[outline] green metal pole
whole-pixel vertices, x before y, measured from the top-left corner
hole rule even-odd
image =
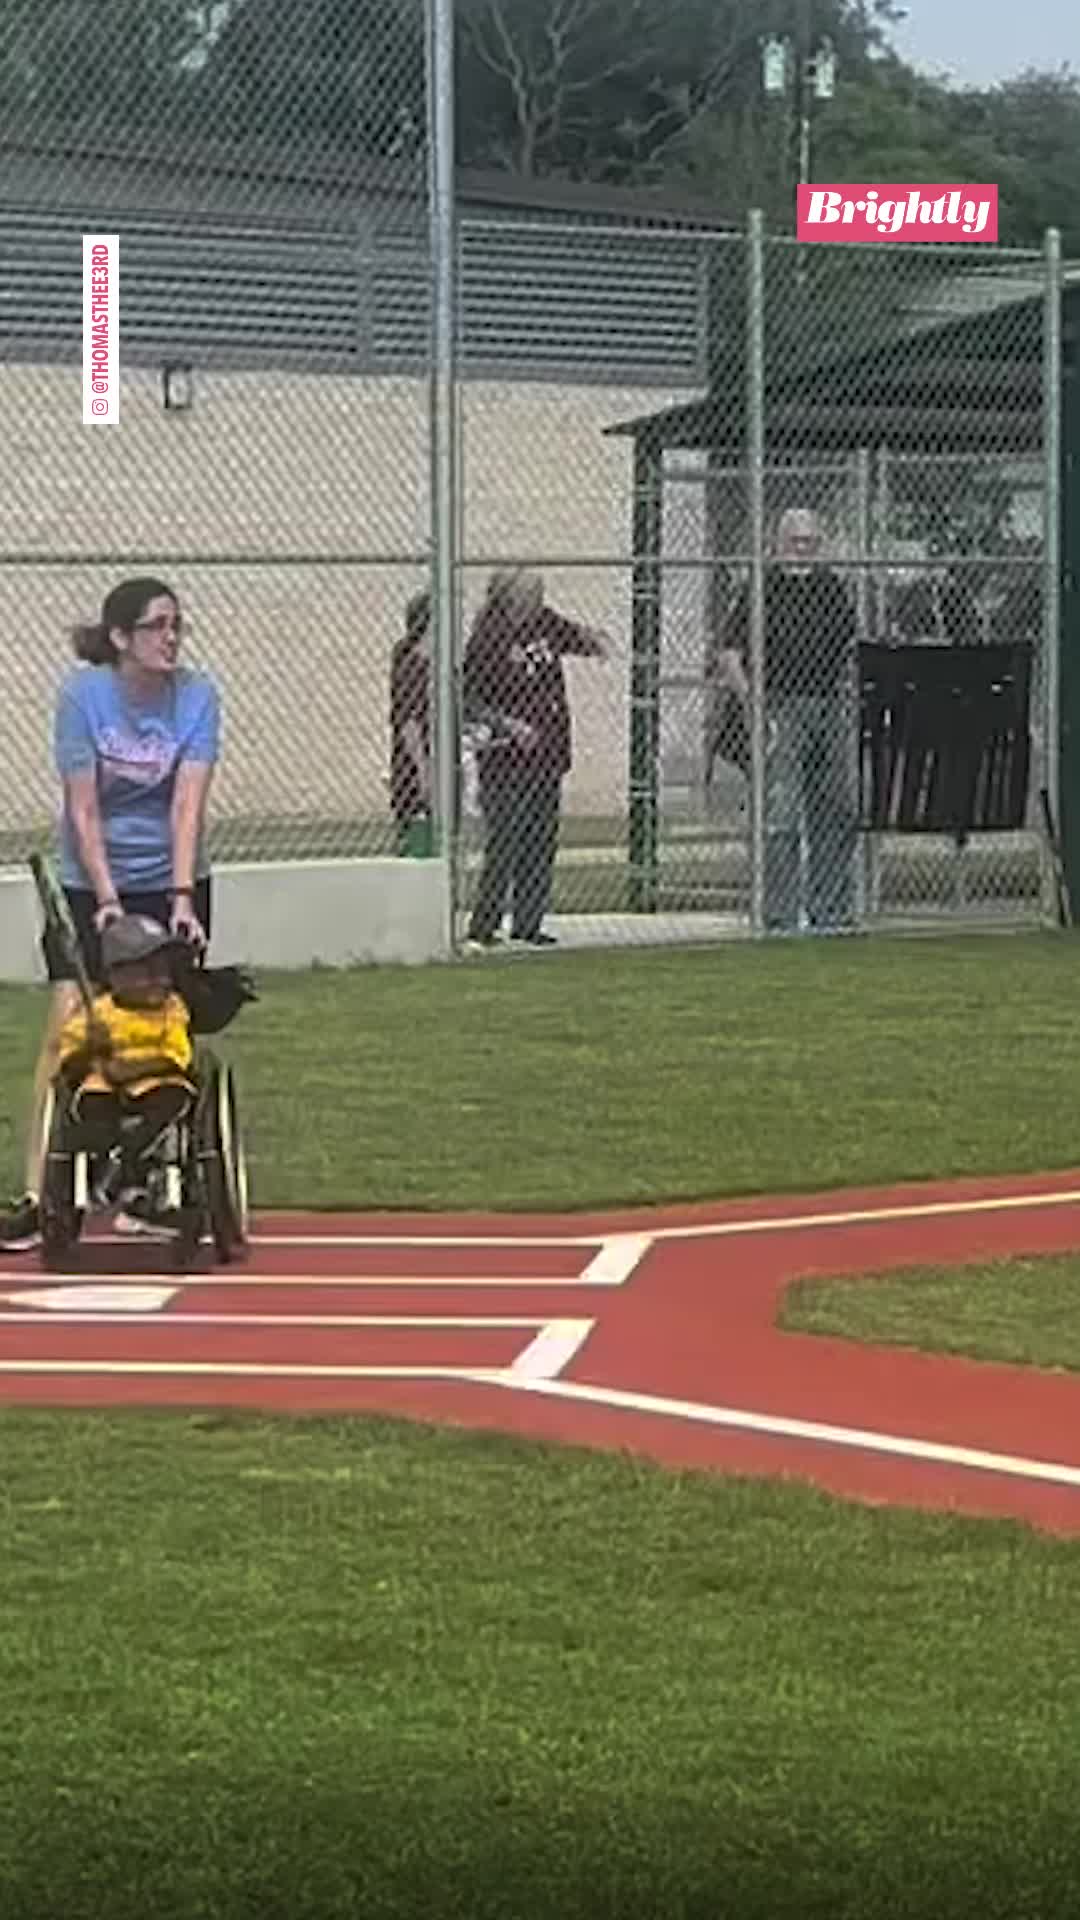
[[[459,756],[455,600],[458,582],[456,549],[455,354],[457,342],[454,171],[454,24],[452,0],[428,0],[429,223],[431,262],[430,392],[429,413],[432,620],[435,644],[436,715],[434,765],[434,810],[438,855],[444,866],[444,947],[451,954],[456,944],[455,856]]]
[[[764,601],[765,537],[766,387],[764,228],[763,213],[755,208],[748,215],[746,367],[746,457],[750,574],[749,656],[751,767],[751,930],[759,937],[765,928],[765,698],[764,675],[765,620]]]
[[[658,787],[660,638],[660,577],[662,454],[646,433],[635,440],[634,469],[631,698],[629,788],[629,898],[632,911],[655,913],[658,899]]]
[[[1058,675],[1058,770],[1059,832],[1066,878],[1072,900],[1080,903],[1080,297],[1072,288],[1064,295],[1062,325],[1060,492],[1060,603]]]

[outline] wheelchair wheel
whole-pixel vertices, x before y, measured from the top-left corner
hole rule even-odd
[[[223,1262],[241,1258],[247,1250],[249,1230],[249,1195],[246,1162],[239,1122],[235,1083],[231,1070],[214,1060],[209,1067],[200,1104],[199,1146],[210,1231],[218,1257]]]
[[[46,1265],[57,1264],[77,1243],[81,1233],[85,1207],[76,1191],[78,1158],[66,1145],[67,1113],[66,1100],[49,1087],[42,1116],[42,1174],[40,1202],[40,1222],[43,1259]]]

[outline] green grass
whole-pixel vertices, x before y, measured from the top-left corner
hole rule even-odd
[[[0,1782],[0,1911],[6,1920],[721,1920],[1000,1920],[1080,1910],[1080,1672],[1072,1650],[1080,1595],[1080,1547],[1014,1526],[849,1506],[795,1486],[666,1473],[629,1460],[389,1422],[22,1412],[0,1413]],[[1075,942],[1031,939],[553,956],[548,960],[272,978],[225,1042],[238,1068],[262,1205],[577,1206],[1065,1164],[1076,1157]],[[15,1167],[18,1097],[31,1067],[42,994],[0,989],[0,1045],[10,1102],[0,1120],[0,1154]]]
[[[14,1920],[415,1920],[894,1920],[944,1914],[1006,1920],[1080,1910],[1080,1668],[1070,1654],[1080,1589],[1080,1548],[1010,1526],[844,1507],[808,1491],[664,1473],[611,1457],[547,1453],[510,1442],[379,1422],[282,1424],[209,1417],[52,1418],[26,1413],[0,1418],[5,1461],[0,1636],[1,1911]]]
[[[1080,1371],[1080,1256],[1062,1255],[998,1260],[955,1268],[922,1267],[836,1280],[803,1279],[787,1290],[778,1323],[788,1330],[1053,1370]]]
[[[245,1011],[222,1042],[237,1068],[253,1160],[256,1203],[263,1205],[560,1208],[705,1198],[738,1192],[827,1189],[838,1184],[1067,1166],[1077,1158],[1076,1091],[1080,1078],[1076,940],[1050,935],[929,942],[895,940],[727,947],[705,952],[603,952],[495,959],[448,967],[368,969],[264,978],[262,1003]],[[22,1110],[44,1000],[40,989],[0,988],[0,1048],[6,1091],[0,1117],[0,1170],[15,1180]]]

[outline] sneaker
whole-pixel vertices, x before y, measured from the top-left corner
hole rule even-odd
[[[556,937],[542,931],[537,931],[536,933],[526,936],[516,934],[512,936],[514,945],[528,947],[534,949],[551,949],[558,945]]]
[[[502,947],[503,943],[498,933],[480,938],[470,936],[464,943],[464,949],[466,953],[475,954],[485,954],[497,951]]]
[[[26,1194],[11,1203],[6,1211],[0,1218],[0,1249],[6,1252],[28,1251],[38,1246],[41,1240],[39,1201],[32,1195]]]
[[[173,1218],[155,1209],[149,1195],[144,1191],[127,1189],[121,1196],[121,1205],[112,1223],[119,1234],[170,1241],[176,1238],[179,1227]]]

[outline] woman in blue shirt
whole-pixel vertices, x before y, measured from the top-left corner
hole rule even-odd
[[[62,683],[54,716],[54,751],[62,789],[59,872],[93,980],[101,977],[100,937],[104,926],[122,913],[149,915],[201,948],[208,943],[211,924],[211,879],[204,837],[207,800],[219,754],[221,702],[210,679],[179,664],[183,625],[176,593],[158,579],[140,578],[122,582],[106,596],[99,623],[76,630],[75,651],[80,663]],[[14,1252],[37,1244],[42,1115],[47,1090],[56,1068],[58,1034],[77,1002],[77,991],[62,957],[47,937],[43,951],[52,992],[48,1019],[37,1066],[26,1169],[26,1192],[0,1223],[0,1247]]]

